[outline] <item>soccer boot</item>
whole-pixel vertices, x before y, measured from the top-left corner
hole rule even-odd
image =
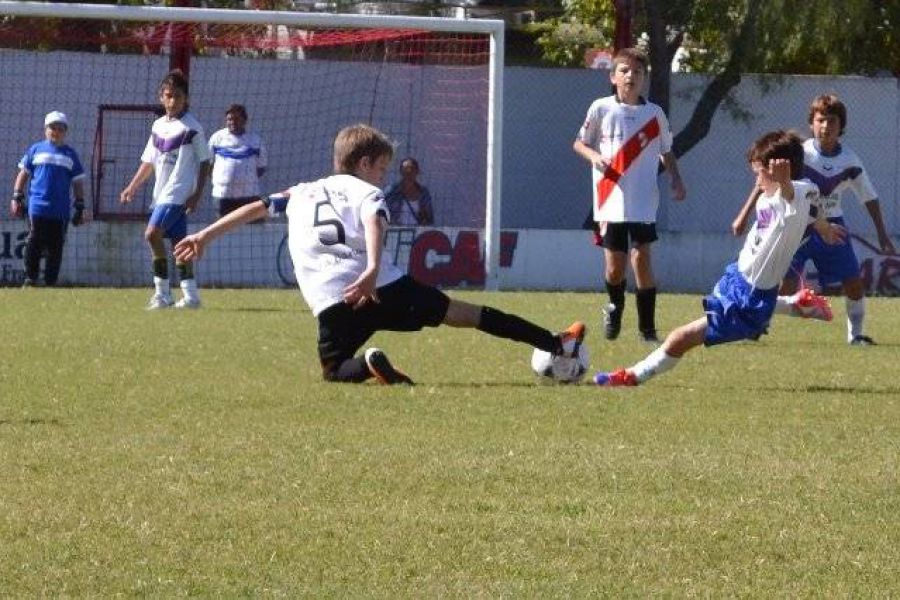
[[[563,351],[563,355],[567,357],[573,357],[578,356],[579,349],[583,342],[586,334],[586,327],[584,323],[576,321],[563,331],[558,334]],[[565,345],[570,342],[574,342],[570,350],[565,350]]]
[[[156,293],[152,296],[146,308],[148,310],[156,310],[165,309],[171,307],[173,303],[172,298],[168,295]]]
[[[602,309],[603,315],[604,335],[607,340],[614,340],[618,337],[621,330],[622,315],[622,311],[616,308],[615,304],[609,303]]]
[[[175,309],[199,309],[201,306],[201,302],[199,298],[191,297],[184,297],[174,304]]]
[[[849,343],[850,345],[855,346],[873,346],[878,344],[874,341],[871,337],[864,335],[856,335]]]
[[[384,352],[377,348],[370,348],[365,351],[364,358],[367,366],[371,374],[381,383],[386,385],[401,384],[413,385],[414,383],[407,375],[394,368]]]
[[[804,318],[808,318],[826,321],[832,321],[833,316],[829,301],[824,297],[817,294],[812,290],[808,288],[802,288],[796,295],[796,299],[793,305],[795,313]]]
[[[599,372],[595,374],[593,380],[596,385],[609,387],[632,386],[637,386],[638,382],[634,373],[625,369],[618,369],[611,372]]]

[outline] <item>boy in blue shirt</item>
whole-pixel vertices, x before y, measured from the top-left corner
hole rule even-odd
[[[45,140],[33,144],[18,163],[19,171],[15,180],[10,212],[15,217],[28,215],[29,231],[24,253],[25,274],[24,287],[35,285],[40,272],[40,258],[46,252],[44,279],[47,286],[54,286],[57,282],[61,264],[67,226],[70,220],[75,227],[83,223],[85,173],[76,151],[64,143],[68,127],[67,115],[57,110],[47,114],[44,121]],[[27,202],[25,192],[29,179],[31,180]],[[74,187],[75,201],[72,205],[71,191]]]

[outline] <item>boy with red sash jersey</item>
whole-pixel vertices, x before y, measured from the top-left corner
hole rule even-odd
[[[641,95],[648,65],[648,58],[637,49],[627,48],[618,52],[614,58],[610,78],[616,94],[593,101],[573,146],[574,151],[592,164],[593,219],[597,224],[599,243],[604,249],[606,286],[609,297],[604,319],[605,337],[611,340],[619,336],[625,300],[626,266],[629,251],[635,279],[639,333],[645,341],[658,343],[655,321],[656,285],[651,266],[651,243],[658,239],[655,225],[659,199],[657,179],[660,160],[671,176],[671,192],[673,200],[680,201],[687,195],[671,148],[672,137],[666,116],[658,105],[646,101]]]

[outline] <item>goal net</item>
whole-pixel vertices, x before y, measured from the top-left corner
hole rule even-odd
[[[268,194],[331,173],[332,137],[343,126],[364,121],[379,128],[396,143],[395,161],[387,183],[397,179],[399,160],[410,155],[419,161],[422,180],[433,196],[436,226],[480,231],[486,287],[494,287],[499,249],[500,90],[498,65],[502,63],[502,23],[434,18],[12,2],[0,1],[0,70],[3,74],[4,119],[0,120],[2,165],[16,165],[28,146],[42,138],[43,115],[52,110],[64,111],[71,121],[66,141],[77,151],[88,174],[88,225],[69,232],[61,281],[85,285],[145,285],[149,279],[149,253],[142,238],[151,200],[152,180],[131,205],[119,204],[119,195],[136,170],[153,121],[158,116],[157,85],[172,66],[181,66],[190,76],[190,109],[204,127],[206,138],[224,126],[225,109],[235,103],[247,107],[250,129],[260,135],[268,152],[268,168],[260,183]],[[274,218],[263,224],[248,226],[226,238],[197,268],[201,285],[234,286],[289,285],[293,277],[285,251],[283,219]],[[0,225],[8,242],[2,283],[15,283],[25,226],[4,213]],[[200,208],[189,220],[191,231],[217,217],[207,189]],[[15,169],[7,169],[3,189],[11,190]],[[405,253],[396,247],[391,253],[402,263]]]

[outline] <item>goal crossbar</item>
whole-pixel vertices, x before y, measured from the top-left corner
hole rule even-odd
[[[504,62],[504,22],[499,20],[385,15],[361,15],[280,11],[255,11],[175,7],[68,4],[6,0],[0,0],[0,15],[24,17],[61,17],[98,20],[246,24],[271,24],[292,26],[345,27],[377,27],[389,29],[409,29],[455,33],[475,33],[489,36],[488,92],[485,217],[484,246],[485,288],[490,290],[499,288],[500,223],[502,156],[502,112],[503,96],[502,69]]]

